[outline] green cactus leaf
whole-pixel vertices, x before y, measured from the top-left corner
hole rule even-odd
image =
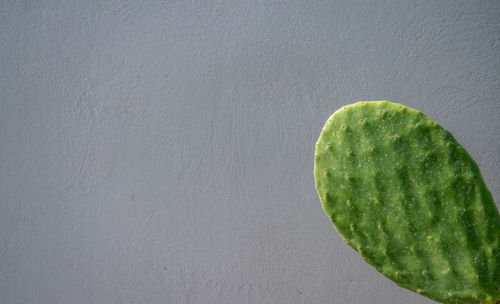
[[[477,165],[468,153],[450,133],[419,111],[388,101],[357,102],[341,108],[328,119],[316,144],[314,170],[316,188],[324,210],[348,245],[358,252],[364,260],[397,284],[442,303],[477,303],[494,304],[500,300],[500,216],[491,194],[484,183]]]

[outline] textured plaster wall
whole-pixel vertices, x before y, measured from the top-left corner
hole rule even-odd
[[[475,158],[498,204],[500,195],[500,2],[494,1],[66,1],[0,1],[0,303],[371,303],[434,303],[397,286],[362,261],[341,239],[320,207],[312,176],[314,143],[326,118],[341,105],[361,100],[387,99],[417,108],[451,131]]]

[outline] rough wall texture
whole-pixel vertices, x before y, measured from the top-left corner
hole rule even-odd
[[[420,110],[452,132],[476,160],[494,197],[500,201],[500,3],[496,1],[254,1],[246,4],[227,1],[0,1],[0,303],[281,303],[433,303],[423,297],[398,287],[367,265],[341,239],[322,210],[314,188],[312,172],[314,144],[326,118],[341,105],[359,100],[392,100]]]

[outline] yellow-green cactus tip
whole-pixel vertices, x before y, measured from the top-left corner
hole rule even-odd
[[[314,171],[316,187],[324,210],[346,242],[360,254],[362,258],[383,274],[401,286],[443,303],[500,303],[500,217],[493,199],[482,178],[478,167],[474,161],[449,132],[418,111],[389,101],[360,102],[342,107],[331,116],[323,128],[316,145]]]

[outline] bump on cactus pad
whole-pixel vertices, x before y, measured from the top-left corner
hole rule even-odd
[[[346,243],[359,253],[364,260],[397,284],[442,303],[497,303],[500,299],[500,217],[493,199],[482,178],[478,167],[470,156],[451,134],[422,113],[399,104],[383,101],[357,103],[343,107],[334,113],[327,121],[316,144],[314,174],[317,191],[323,208]]]

